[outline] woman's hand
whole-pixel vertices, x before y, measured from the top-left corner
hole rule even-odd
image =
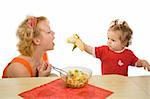
[[[50,75],[51,71],[51,67],[52,65],[45,62],[39,66],[38,66],[37,70],[38,68],[38,76],[41,77],[46,77]]]

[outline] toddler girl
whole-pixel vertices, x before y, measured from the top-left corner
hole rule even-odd
[[[149,70],[150,70],[150,66],[148,62],[145,60],[138,59],[133,52],[129,49],[126,48],[131,44],[131,40],[132,36],[133,33],[131,29],[128,25],[126,21],[115,20],[113,21],[112,21],[107,33],[108,41],[107,40],[107,45],[104,45],[97,47],[94,48],[86,44],[80,39],[78,35],[76,35],[76,34],[69,38],[68,39],[68,43],[72,43],[74,44],[74,48],[77,46],[79,48],[101,60],[101,66],[102,74],[117,74],[121,75],[128,76],[128,66],[132,66],[143,67]]]

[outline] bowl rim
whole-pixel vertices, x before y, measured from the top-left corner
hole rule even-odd
[[[80,70],[88,74],[89,78],[92,76],[92,70],[86,67],[82,66],[70,66],[62,68],[64,71],[68,72],[70,70],[75,69]]]

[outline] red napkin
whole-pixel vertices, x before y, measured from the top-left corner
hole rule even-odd
[[[62,79],[59,79],[55,80],[51,82],[40,86],[32,89],[28,91],[21,93],[18,95],[26,99],[36,99],[34,98],[39,99],[104,99],[108,96],[112,94],[113,92],[97,87],[89,84],[86,86],[82,88],[80,88],[74,89],[65,87],[65,85]]]

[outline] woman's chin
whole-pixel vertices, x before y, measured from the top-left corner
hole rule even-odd
[[[47,50],[47,51],[54,50],[54,48],[50,48],[48,49]]]
[[[52,46],[47,49],[48,50],[54,50],[54,46]]]
[[[49,50],[53,50],[55,45],[53,42],[52,45]]]

